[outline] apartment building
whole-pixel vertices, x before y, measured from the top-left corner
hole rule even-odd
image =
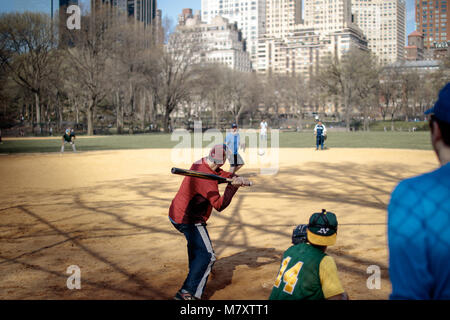
[[[241,31],[251,58],[252,62],[256,61],[257,46],[258,38],[265,34],[266,8],[266,0],[201,0],[201,14],[202,20],[209,24],[218,15],[228,19],[230,23],[237,23],[237,26]]]
[[[415,17],[417,30],[424,35],[424,45],[426,49],[448,47],[450,46],[450,31],[448,28],[448,20],[450,17],[450,4],[448,0],[415,0]]]
[[[302,18],[302,0],[266,0],[266,29],[265,36],[269,38],[271,37],[280,38],[285,38],[295,30],[296,25],[303,23]]]
[[[282,74],[297,74],[307,79],[317,74],[321,65],[325,61],[332,57],[340,57],[352,48],[356,48],[367,51],[367,41],[361,29],[352,22],[350,1],[344,0],[304,0],[304,20],[300,19],[302,23],[294,25],[284,37],[279,33],[274,32],[261,37],[258,42],[258,59],[255,68],[258,73],[267,74],[275,73]],[[279,0],[286,4],[293,3],[288,0]],[[267,24],[267,30],[270,30],[268,19]],[[271,11],[268,6],[267,12]]]
[[[404,60],[404,53],[406,34],[406,5],[405,0],[352,0],[352,6],[353,20],[363,31],[367,37],[369,49],[379,58],[380,63],[384,64],[388,64]]]
[[[342,30],[351,26],[352,23],[351,0],[304,0],[304,23],[305,27],[313,28],[318,32],[324,34]]]
[[[198,13],[191,18],[184,20],[183,24],[177,26],[173,37],[182,36],[184,40],[182,43],[192,43],[199,46],[194,61],[199,62],[222,64],[237,71],[248,72],[252,72],[252,64],[248,53],[245,49],[245,45],[240,31],[237,26],[237,23],[230,23],[225,17],[217,16],[208,23],[202,22]],[[169,40],[168,46],[169,50],[173,49],[174,43]]]

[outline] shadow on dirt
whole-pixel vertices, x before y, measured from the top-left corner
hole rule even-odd
[[[219,232],[218,240],[213,244],[219,257],[227,248],[234,248],[237,253],[218,259],[214,267],[214,273],[206,287],[205,298],[211,297],[216,292],[232,284],[234,272],[238,266],[245,265],[253,269],[268,264],[279,264],[284,248],[256,247],[250,244],[250,233],[255,232],[274,235],[287,238],[291,238],[292,226],[268,225],[254,221],[244,221],[245,212],[241,212],[241,203],[246,197],[250,201],[270,201],[271,197],[282,197],[290,204],[301,206],[302,201],[315,201],[320,211],[322,202],[351,205],[362,208],[372,208],[385,211],[387,206],[386,200],[395,185],[402,179],[417,174],[417,167],[390,163],[365,165],[348,162],[344,163],[306,163],[304,168],[294,167],[282,167],[276,176],[264,177],[252,175],[256,183],[251,192],[244,195],[237,193],[234,201],[235,205],[232,214],[219,215],[224,227]],[[72,218],[68,212],[60,212],[66,216],[65,229],[56,225],[64,218],[60,217],[52,221],[33,210],[34,203],[17,204],[13,207],[1,209],[0,215],[8,215],[12,209],[17,209],[36,220],[44,227],[45,235],[59,237],[41,249],[29,250],[12,258],[1,255],[0,273],[9,271],[12,264],[41,271],[56,277],[67,279],[67,274],[53,271],[49,267],[33,263],[32,255],[63,243],[69,242],[134,285],[135,290],[122,289],[119,281],[112,283],[99,282],[92,280],[87,283],[95,287],[123,294],[135,299],[170,299],[174,293],[159,288],[157,279],[150,282],[135,274],[116,262],[114,256],[108,256],[89,247],[83,240],[104,238],[117,239],[131,235],[148,235],[149,239],[156,235],[166,234],[172,237],[176,232],[165,215],[160,215],[156,217],[158,223],[149,223],[142,216],[128,215],[130,208],[148,208],[149,212],[155,208],[166,213],[181,181],[175,183],[162,179],[161,175],[147,175],[136,179],[111,181],[89,188],[59,190],[54,202],[36,203],[36,207],[50,208],[60,205],[67,205],[77,210],[76,218],[85,215],[105,216],[105,223],[111,224],[102,229],[94,228],[87,221],[74,226],[67,222]],[[131,200],[115,199],[100,201],[89,201],[89,195],[113,189],[117,194],[133,192],[137,197]],[[379,263],[330,248],[330,253],[351,264],[366,266]],[[3,237],[2,240],[17,241],[17,245],[28,248],[27,241],[33,241],[33,237],[25,233],[20,239],[13,236]],[[340,270],[366,278],[367,274],[361,269],[347,265],[337,264]],[[322,179],[323,183],[310,182],[306,179],[311,176]],[[383,278],[388,279],[387,266],[381,265]],[[351,186],[352,192],[343,192],[345,186]],[[180,236],[179,245],[184,248],[186,244]],[[378,226],[383,224],[367,222],[367,226]],[[12,229],[21,228],[20,223],[14,223]],[[295,177],[306,177],[301,181],[291,178]],[[213,212],[212,219],[217,219],[217,213]],[[182,275],[188,270],[180,270]],[[151,190],[158,190],[157,194]],[[236,241],[238,235],[240,240]]]

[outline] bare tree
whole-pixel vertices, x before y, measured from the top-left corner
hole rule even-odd
[[[379,79],[381,70],[374,56],[369,54],[362,54],[358,63],[360,67],[358,75],[360,80],[356,84],[356,100],[363,119],[363,127],[364,131],[369,131],[369,116],[373,108],[378,106],[379,102],[378,96],[379,90]]]
[[[240,118],[244,111],[248,106],[246,99],[249,92],[247,91],[249,88],[249,79],[248,75],[238,71],[226,68],[223,73],[223,84],[222,88],[225,100],[226,106],[226,110],[232,114],[234,121],[238,124]]]
[[[199,56],[200,44],[193,42],[182,34],[176,32],[171,35],[167,48],[162,48],[153,50],[153,57],[156,61],[145,72],[150,87],[158,104],[161,105],[163,113],[163,127],[165,132],[169,132],[170,118],[171,114],[179,105],[183,101],[189,100],[189,97],[193,89],[194,84],[198,77]]]
[[[379,91],[380,97],[383,101],[383,105],[380,105],[380,109],[382,113],[383,119],[384,121],[387,113],[391,118],[391,131],[395,131],[395,124],[394,126],[395,117],[400,109],[401,111],[403,96],[404,96],[403,91],[402,76],[400,68],[395,68],[391,66],[387,66],[382,71],[380,83],[380,87]]]
[[[269,74],[264,82],[263,97],[264,104],[267,114],[269,111],[269,109],[272,109],[275,116],[275,121],[276,125],[279,125],[279,118],[280,108],[286,105],[287,87],[289,80],[285,75],[273,74]]]
[[[196,86],[196,93],[202,101],[205,101],[211,109],[212,113],[212,120],[216,128],[220,128],[220,124],[223,113],[227,111],[227,82],[229,71],[227,67],[221,64],[215,64],[211,63],[203,66],[199,71],[199,80]]]
[[[40,13],[24,12],[26,13],[14,13],[2,14],[0,17],[0,26],[1,42],[0,47],[2,56],[0,59],[3,72],[7,71],[15,82],[32,93],[34,97],[36,120],[40,134],[41,132],[41,111],[42,89],[52,72],[51,65],[55,58],[52,51],[56,46],[56,40],[51,20],[47,15]]]
[[[414,71],[406,71],[400,75],[401,86],[402,96],[402,107],[405,116],[405,120],[408,121],[410,117],[414,116],[414,107],[411,108],[410,99],[414,97],[414,93],[417,89],[420,84],[420,79],[418,73]]]
[[[144,72],[149,64],[153,63],[152,56],[150,52],[155,45],[154,34],[152,26],[136,21],[120,11],[114,12],[114,8],[111,8],[115,16],[121,23],[110,26],[111,31],[114,35],[112,51],[110,55],[113,59],[111,69],[114,88],[109,95],[115,106],[116,122],[118,133],[122,132],[125,114],[131,115],[132,121],[136,120],[139,127],[144,130],[147,110],[147,103],[149,102],[147,85],[145,82]]]
[[[94,115],[99,104],[107,95],[110,89],[111,79],[111,68],[113,64],[109,57],[113,47],[115,36],[113,32],[112,24],[115,20],[109,19],[110,11],[105,8],[100,7],[93,15],[82,17],[81,26],[81,30],[76,30],[70,33],[70,38],[74,46],[68,46],[66,50],[66,55],[72,67],[71,73],[79,86],[81,91],[85,96],[87,101],[85,107],[87,122],[87,131],[88,135],[93,135],[94,131]]]
[[[335,57],[328,61],[322,69],[317,79],[323,88],[330,94],[338,97],[343,102],[346,127],[347,131],[350,131],[350,120],[357,95],[357,86],[360,80],[360,75],[365,66],[364,62],[368,60],[364,57],[369,54],[358,49],[350,49],[347,53],[343,55],[341,59]]]
[[[380,97],[383,102],[380,106],[380,111],[383,121],[386,121],[386,116],[388,112],[395,95],[396,85],[394,78],[395,72],[391,69],[384,69],[380,83],[379,90]]]
[[[284,82],[286,91],[285,98],[286,103],[290,108],[297,119],[297,126],[300,131],[303,129],[303,124],[302,122],[304,114],[305,105],[308,100],[309,96],[308,90],[306,90],[307,86],[303,78],[298,75],[293,75],[295,76],[286,77],[286,81]]]

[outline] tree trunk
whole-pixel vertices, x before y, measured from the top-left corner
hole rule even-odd
[[[145,130],[145,126],[146,108],[146,97],[145,93],[142,93],[141,96],[141,120],[140,118],[141,123],[140,124],[141,130]]]
[[[154,125],[155,120],[156,108],[155,98],[150,92],[148,93],[149,107],[150,107],[149,112],[149,122],[150,122]]]
[[[29,116],[32,132],[33,134],[34,132],[34,104],[32,103],[31,102],[29,106],[30,108],[30,116]]]
[[[299,133],[300,132],[304,129],[303,128],[302,113],[300,113],[298,117],[297,125],[298,129]]]
[[[166,107],[166,111],[164,115],[163,124],[163,128],[165,133],[170,133],[170,127],[169,129],[170,119],[170,112],[168,107]]]
[[[122,134],[123,130],[123,107],[121,101],[119,92],[117,90],[116,95],[116,120],[117,134]]]
[[[213,99],[212,106],[212,124],[214,124],[216,128],[218,128],[217,123],[217,110],[216,103],[215,99]]]
[[[35,101],[36,117],[36,121],[38,129],[38,134],[41,134],[42,129],[41,126],[41,112],[40,107],[39,94],[37,93],[35,93]]]
[[[394,131],[395,130],[394,119],[394,113],[392,113],[391,116],[391,131]]]
[[[246,107],[241,105],[241,100],[239,99],[238,98],[238,102],[236,106],[237,108],[235,110],[235,122],[238,126],[239,124],[239,120],[245,108]]]
[[[345,115],[346,131],[349,132],[350,132],[350,105],[348,96],[346,94],[345,101]]]
[[[63,125],[63,118],[62,111],[60,108],[58,113],[59,117],[58,130],[62,130],[61,129]]]
[[[63,108],[61,104],[61,100],[60,98],[59,91],[56,98],[56,106],[55,111],[57,112],[57,116],[58,120],[57,129],[60,130],[62,126],[62,110]]]
[[[94,127],[93,129],[94,121],[94,111],[96,102],[94,97],[90,102],[87,109],[87,135],[91,136],[92,135],[94,134]]]

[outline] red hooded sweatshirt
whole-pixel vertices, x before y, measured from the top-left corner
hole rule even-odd
[[[179,190],[172,201],[169,212],[169,217],[176,223],[190,224],[203,223],[207,221],[211,214],[213,206],[219,212],[225,209],[230,203],[238,188],[228,184],[222,197],[220,195],[217,181],[198,178],[194,177],[186,176],[183,180]],[[216,172],[211,169],[206,161],[206,157],[202,159],[191,166],[190,170],[213,174],[228,178],[233,177],[232,173],[226,172],[219,168]]]

